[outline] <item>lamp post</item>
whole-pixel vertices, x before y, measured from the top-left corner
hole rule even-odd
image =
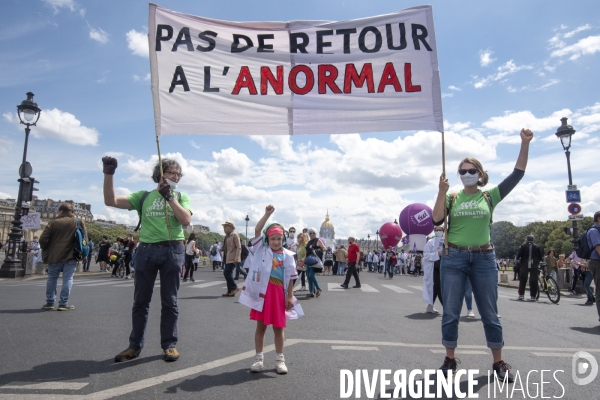
[[[556,135],[560,140],[566,156],[567,161],[568,173],[569,185],[571,188],[573,184],[570,160],[570,154],[571,140],[572,136],[576,131],[573,127],[567,124],[568,118],[564,117],[561,120],[561,126],[557,130]],[[577,220],[573,219],[572,222],[572,235],[573,249],[577,251],[578,245],[578,236],[579,238],[578,225]]]
[[[249,216],[247,215],[245,219],[246,225],[246,231],[245,235],[246,239],[246,245],[248,245],[248,238],[247,234],[248,228]]]
[[[23,206],[23,201],[27,202],[31,201],[34,180],[31,176],[32,170],[31,165],[26,161],[29,133],[30,135],[30,126],[35,126],[40,116],[41,110],[33,99],[34,94],[31,92],[27,92],[27,99],[23,101],[17,107],[20,123],[25,125],[25,139],[22,163],[19,170],[20,179],[18,179],[19,187],[14,217],[11,223],[13,225],[9,234],[8,252],[5,260],[0,268],[0,277],[5,278],[14,278],[24,276],[25,272],[23,268],[20,252],[21,243],[23,236],[21,217]],[[26,190],[24,194],[24,185]]]
[[[377,252],[379,252],[378,243],[379,230],[377,230],[376,233],[377,237],[376,235],[376,241],[375,252],[379,253]]]
[[[368,234],[367,237],[368,243],[367,241],[368,245],[368,250],[370,253],[370,234]]]

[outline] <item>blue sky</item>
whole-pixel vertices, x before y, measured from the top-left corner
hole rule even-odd
[[[595,1],[540,1],[466,2],[432,1],[442,86],[449,178],[457,189],[457,161],[468,155],[481,159],[494,185],[512,170],[518,151],[518,131],[527,126],[535,132],[527,173],[518,187],[495,211],[495,221],[509,220],[519,225],[536,220],[567,219],[564,191],[567,183],[566,160],[561,146],[554,133],[564,115],[578,132],[573,136],[572,159],[574,182],[582,190],[583,210],[587,216],[600,209],[600,168],[591,162],[598,159],[600,120],[600,81],[597,77],[600,63],[600,12]],[[95,216],[135,225],[137,214],[103,207],[100,157],[112,153],[120,160],[115,182],[120,194],[154,187],[148,175],[156,157],[147,47],[148,3],[141,1],[4,0],[0,20],[0,158],[0,197],[16,197],[17,173],[22,156],[24,132],[15,121],[15,108],[31,90],[43,111],[38,127],[33,127],[27,156],[40,183],[39,197],[90,202]],[[287,225],[319,227],[328,209],[338,237],[372,235],[383,223],[394,220],[405,206],[416,201],[433,205],[442,162],[439,132],[388,132],[367,134],[258,137],[218,136],[170,136],[161,138],[161,151],[178,159],[185,168],[181,188],[192,195],[195,222],[218,230],[225,219],[232,219],[242,226],[244,217],[249,214],[251,228],[269,202],[276,206],[275,218]],[[344,20],[383,14],[423,3],[412,1],[285,1],[164,1],[157,4],[180,12],[233,21]]]

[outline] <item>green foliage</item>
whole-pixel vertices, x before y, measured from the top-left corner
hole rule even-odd
[[[106,235],[111,243],[115,242],[117,237],[121,237],[122,238],[126,237],[129,233],[127,230],[120,226],[106,227],[93,223],[87,223],[85,225],[88,238],[92,240],[96,245],[102,240],[102,236]],[[134,240],[138,241],[140,235],[136,233],[134,236]]]
[[[534,222],[524,226],[518,227],[509,222],[503,221],[493,223],[491,230],[491,237],[496,249],[497,258],[513,258],[518,251],[520,245],[525,242],[527,234],[533,234],[535,237],[535,242],[540,246],[544,253],[547,253],[550,249],[554,249],[557,254],[564,254],[568,256],[572,251],[573,247],[572,238],[564,232],[564,229],[572,227],[572,222],[568,221],[556,221]],[[592,217],[585,217],[582,221],[578,221],[579,234],[590,228],[593,224]]]
[[[196,242],[198,246],[201,250],[208,250],[213,243],[217,242],[223,242],[224,238],[224,235],[215,232],[211,232],[207,233],[200,232],[196,234]],[[246,239],[244,235],[240,233],[240,240],[244,243]],[[190,234],[184,230],[186,241]]]

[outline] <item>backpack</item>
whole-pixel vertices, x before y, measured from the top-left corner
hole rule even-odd
[[[76,217],[76,228],[74,238],[74,246],[73,255],[75,260],[80,261],[88,257],[89,253],[88,238],[86,232],[80,222],[79,218]]]
[[[600,233],[600,228],[596,227],[592,227],[580,235],[578,242],[578,247],[576,253],[579,258],[586,259],[590,259],[593,248],[589,246],[589,243],[587,237],[588,232],[592,229],[597,229]]]
[[[217,249],[215,245],[214,244],[210,251],[210,255],[212,256],[216,256],[217,254]]]
[[[140,211],[138,211],[138,215],[139,219],[138,223],[135,229],[134,228],[134,232],[138,232],[140,230],[141,226],[142,214],[143,206],[144,202],[150,193],[149,191],[146,191],[142,196],[140,200]],[[181,192],[175,192],[177,196],[178,202],[181,202]]]
[[[418,254],[415,258],[415,267],[419,267],[423,266],[421,264],[421,256],[419,255]]]
[[[241,260],[245,260],[248,256],[249,255],[249,251],[246,245],[242,244],[241,253]]]
[[[494,210],[492,202],[491,196],[488,191],[483,191],[482,194],[488,205],[490,212],[490,230],[493,223],[493,210]],[[451,210],[454,202],[458,194],[457,192],[451,194],[449,202],[449,207],[447,208],[448,222],[447,227],[448,225],[448,233],[450,228],[451,214]]]

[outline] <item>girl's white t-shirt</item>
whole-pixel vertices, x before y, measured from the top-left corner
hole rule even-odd
[[[187,242],[186,249],[186,254],[189,255],[195,255],[195,251],[194,253],[195,247],[195,241],[193,240],[188,243]]]

